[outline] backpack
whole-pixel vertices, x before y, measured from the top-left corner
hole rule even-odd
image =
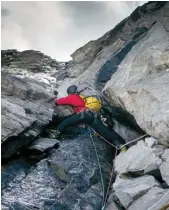
[[[97,96],[91,96],[93,95],[89,96],[84,96],[79,94],[79,96],[83,99],[85,103],[85,107],[92,111],[99,112],[101,109],[101,103],[99,99],[98,100]]]

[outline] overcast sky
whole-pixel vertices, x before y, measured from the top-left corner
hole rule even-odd
[[[60,2],[44,2],[2,2],[1,6],[2,12],[1,11],[2,16],[1,45],[2,49],[16,49],[20,50],[33,49],[39,50],[55,59],[59,61],[67,61],[71,59],[70,56],[76,49],[82,46],[91,40],[95,40],[111,29],[123,19],[130,15],[133,10],[144,3],[143,1],[120,1],[122,2],[104,1],[99,2],[93,1],[84,1],[68,2],[64,1]]]

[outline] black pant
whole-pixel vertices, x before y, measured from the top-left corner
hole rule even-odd
[[[97,113],[96,117],[94,113],[87,110],[84,111],[74,115],[70,116],[64,120],[57,126],[57,130],[58,130],[62,133],[65,128],[70,126],[75,125],[82,123],[89,125],[92,128],[100,135],[110,142],[111,142],[116,146],[121,144],[125,144],[125,140],[118,134],[113,130],[111,128],[111,130],[103,124],[99,115]]]

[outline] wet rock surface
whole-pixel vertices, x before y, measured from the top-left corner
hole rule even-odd
[[[68,140],[63,140],[60,144],[60,148],[51,150],[47,158],[42,160],[33,166],[25,174],[24,169],[20,164],[21,171],[19,174],[18,170],[14,179],[8,180],[6,187],[3,183],[2,192],[2,205],[3,209],[10,209],[12,207],[16,209],[23,205],[23,208],[38,209],[48,209],[52,206],[58,207],[58,209],[71,209],[76,208],[85,209],[85,206],[89,206],[93,209],[101,209],[103,195],[98,165],[93,145],[88,135],[84,135]],[[108,172],[110,172],[112,162],[112,154],[111,150],[106,143],[96,138],[95,143],[98,151],[100,162],[103,172],[104,181],[105,187],[108,180]],[[4,170],[4,174],[9,172]],[[6,179],[6,174],[3,179]],[[10,172],[9,176],[13,173]]]
[[[44,138],[40,138],[36,140],[30,145],[29,150],[36,150],[42,152],[44,152],[54,147],[59,144],[59,141],[55,139]]]

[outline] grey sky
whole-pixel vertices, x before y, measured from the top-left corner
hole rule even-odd
[[[2,20],[1,43],[2,49],[9,49],[14,48],[19,50],[34,49],[39,50],[52,57],[60,61],[65,61],[70,60],[70,54],[74,52],[78,48],[90,41],[98,38],[111,29],[123,19],[129,15],[136,7],[141,5],[146,2],[140,1],[121,1],[116,2],[110,1],[90,1],[82,2],[84,1],[68,2],[63,1],[61,2],[44,2],[41,1],[37,2],[2,2]]]

